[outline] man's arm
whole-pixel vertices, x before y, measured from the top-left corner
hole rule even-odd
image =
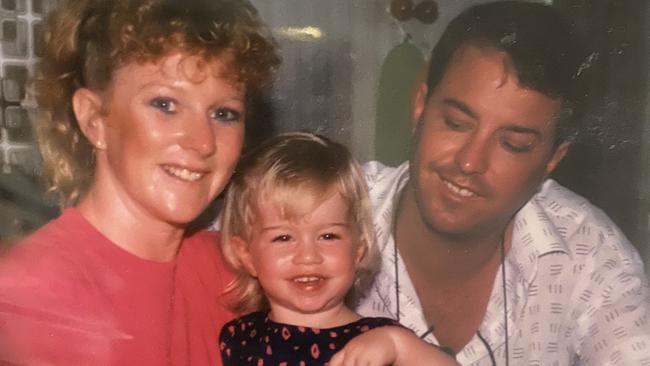
[[[643,270],[643,265],[638,257],[622,257],[609,246],[600,246],[593,256],[593,267],[586,270],[590,275],[590,282],[576,295],[588,299],[576,320],[577,332],[576,351],[582,365],[640,365],[650,362],[650,292],[647,278]]]
[[[411,330],[398,326],[386,326],[371,330],[354,338],[330,360],[329,366],[366,365],[425,366],[455,366],[459,365],[455,360],[438,348],[425,342],[416,336]]]

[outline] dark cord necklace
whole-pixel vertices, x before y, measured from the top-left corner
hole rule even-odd
[[[500,256],[502,279],[502,284],[504,310],[503,314],[504,318],[505,353],[505,365],[509,366],[509,347],[508,343],[509,339],[508,331],[507,302],[506,276],[505,261],[505,249],[504,238],[502,235],[500,242]],[[400,303],[399,272],[398,253],[396,240],[393,240],[393,254],[394,266],[395,288],[396,310],[396,321],[401,322]],[[493,350],[489,344],[479,331],[477,331],[477,335],[487,350],[492,364],[493,366],[497,366]],[[428,327],[428,329],[419,336],[422,340],[423,339],[434,331],[434,326],[433,324]],[[452,348],[440,345],[439,348],[453,357],[455,356]]]
[[[508,326],[508,322],[507,293],[506,280],[505,257],[505,247],[504,238],[502,235],[500,248],[501,252],[502,292],[503,290],[504,318],[504,325],[505,347],[505,362],[506,366],[509,366],[509,347]]]

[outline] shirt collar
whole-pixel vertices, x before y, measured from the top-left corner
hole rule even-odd
[[[574,234],[584,217],[582,213],[571,209],[576,207],[575,196],[564,194],[568,191],[554,181],[549,179],[541,184],[537,194],[518,211],[514,218],[511,250],[506,254],[505,266],[506,278],[505,291],[508,307],[506,316],[508,320],[508,338],[517,337],[515,326],[518,318],[526,306],[530,288],[536,276],[541,258],[551,253],[557,253],[572,256],[565,239]],[[490,347],[495,350],[504,346],[505,339],[504,334],[505,329],[502,273],[500,269],[494,284],[490,300],[480,330]],[[479,341],[476,336],[459,354],[458,359],[463,362],[473,362],[485,356],[481,350]]]
[[[562,253],[570,255],[565,238],[554,224],[557,219],[557,215],[566,215],[561,210],[558,203],[549,198],[549,190],[557,183],[547,181],[542,184],[537,194],[518,211],[514,218],[511,249],[507,254],[504,262],[506,278],[504,283],[502,268],[498,271],[492,290],[485,316],[479,330],[491,349],[496,350],[504,347],[506,325],[504,316],[508,318],[507,329],[508,338],[517,338],[516,330],[517,319],[524,310],[528,301],[528,295],[533,282],[537,274],[540,258],[550,253]],[[458,354],[457,359],[463,363],[471,363],[487,357],[485,347],[476,334],[469,344]],[[566,227],[565,233],[575,229],[572,227]],[[503,307],[507,303],[507,310]],[[504,302],[504,293],[507,298]]]
[[[378,249],[382,252],[386,249],[386,245],[392,241],[392,237],[393,225],[396,213],[396,208],[399,202],[399,198],[402,190],[409,180],[409,163],[405,162],[395,169],[393,173],[383,178],[387,179],[390,183],[387,188],[381,182],[376,181],[376,177],[371,177],[367,178],[374,183],[368,186],[372,196],[374,188],[381,191],[379,195],[386,198],[373,200],[373,212],[383,212],[384,214],[379,217],[379,224],[375,225],[376,231],[376,242],[380,245]]]

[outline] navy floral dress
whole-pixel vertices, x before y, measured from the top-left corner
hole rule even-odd
[[[342,326],[326,329],[309,328],[279,323],[270,320],[266,312],[254,312],[229,322],[221,329],[219,346],[222,354],[222,361],[224,366],[240,366],[244,365],[267,366],[273,365],[286,366],[326,365],[330,358],[354,337],[371,329],[390,325],[401,326],[395,320],[384,318],[363,318],[357,321]]]

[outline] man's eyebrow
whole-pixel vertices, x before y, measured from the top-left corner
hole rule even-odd
[[[447,105],[460,110],[462,112],[475,119],[478,119],[478,115],[468,106],[464,103],[456,99],[450,98],[446,98],[443,100],[443,104]]]
[[[450,106],[457,109],[471,117],[475,119],[479,119],[478,115],[466,104],[456,99],[451,98],[447,98],[443,100],[443,104]],[[542,134],[539,130],[532,128],[526,127],[517,124],[508,125],[505,130],[517,133],[521,133],[532,134],[540,138]]]
[[[518,133],[532,134],[536,136],[537,137],[541,137],[542,133],[538,130],[533,128],[526,127],[519,125],[509,125],[504,128],[507,131]]]

